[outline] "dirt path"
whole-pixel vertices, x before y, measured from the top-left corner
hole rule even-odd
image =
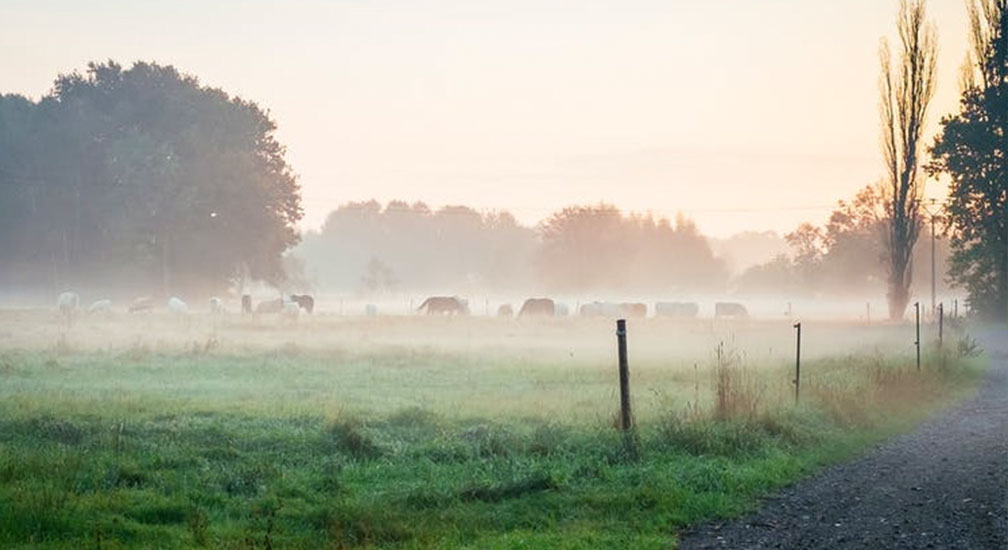
[[[682,535],[680,549],[738,548],[923,548],[1008,549],[1008,330],[1003,328],[988,330],[978,338],[991,356],[991,366],[974,397],[926,421],[913,433],[893,439],[858,460],[833,467],[766,500],[762,508],[753,515],[733,521],[701,525]]]

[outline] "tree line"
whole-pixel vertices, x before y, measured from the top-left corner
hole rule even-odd
[[[19,95],[0,95],[0,282],[11,287],[63,289],[83,285],[127,288],[140,294],[171,294],[180,288],[218,289],[243,276],[275,281],[283,278],[282,254],[300,238],[296,226],[302,215],[299,186],[284,158],[284,147],[274,138],[275,122],[257,104],[201,84],[170,66],[139,62],[126,69],[111,61],[89,64],[85,73],[60,74],[49,93],[36,102]]]

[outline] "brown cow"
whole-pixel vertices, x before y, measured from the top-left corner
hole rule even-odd
[[[433,296],[426,299],[417,309],[420,311],[426,309],[428,315],[439,314],[447,314],[451,315],[460,314],[465,315],[469,314],[468,301],[457,297],[437,296]]]
[[[528,298],[523,304],[518,314],[518,317],[536,316],[549,317],[555,316],[556,312],[556,306],[553,300],[548,298]]]

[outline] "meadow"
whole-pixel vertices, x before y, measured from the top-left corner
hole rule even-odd
[[[738,514],[754,507],[760,497],[904,429],[970,391],[984,364],[962,328],[949,328],[942,350],[933,345],[933,327],[925,327],[924,361],[919,372],[913,362],[913,326],[818,322],[804,324],[801,402],[793,402],[794,335],[790,320],[732,323],[635,320],[628,321],[634,432],[620,434],[614,326],[610,321],[555,319],[538,321],[465,318],[314,316],[294,324],[268,318],[110,314],[81,318],[65,331],[53,311],[0,311],[0,547],[33,548],[670,548],[683,528],[699,521]]]

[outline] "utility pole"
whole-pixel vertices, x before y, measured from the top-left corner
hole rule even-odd
[[[934,213],[931,216],[931,305],[932,317],[936,311],[936,260],[935,253],[936,247],[935,224],[936,219]]]

